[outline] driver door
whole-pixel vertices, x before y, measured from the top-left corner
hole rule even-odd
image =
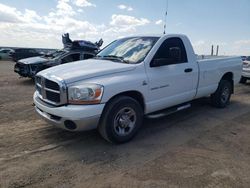
[[[198,71],[197,67],[196,62],[189,62],[187,56],[186,50],[184,45],[181,39],[177,37],[172,37],[174,38],[169,38],[164,41],[154,56],[151,62],[149,67],[147,67],[147,72],[149,83],[149,111],[153,111],[169,107],[183,103],[191,100],[194,98],[196,91],[196,87],[198,76]]]

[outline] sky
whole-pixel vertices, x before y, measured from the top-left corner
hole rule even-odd
[[[45,0],[40,1],[34,0],[0,0],[0,46],[30,47],[47,48],[62,48],[61,34],[68,32],[72,40],[88,40],[94,42],[103,37],[104,46],[118,38],[132,35],[155,34],[162,34],[165,18],[165,12],[168,12],[166,19],[166,33],[177,33],[186,34],[190,39],[197,54],[210,54],[212,44],[220,46],[219,55],[250,55],[250,0],[167,0],[147,0]]]

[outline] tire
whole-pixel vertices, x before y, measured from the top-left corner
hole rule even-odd
[[[247,78],[242,76],[240,80],[240,83],[245,84],[247,82]]]
[[[227,80],[221,80],[217,89],[215,93],[211,95],[211,101],[212,105],[218,108],[224,108],[229,104],[231,96],[233,90],[231,82]]]
[[[134,99],[130,97],[124,96],[118,96],[110,101],[105,108],[99,125],[98,130],[102,137],[108,141],[112,143],[124,143],[129,141],[135,136],[139,129],[142,123],[143,119],[143,111],[141,105]]]

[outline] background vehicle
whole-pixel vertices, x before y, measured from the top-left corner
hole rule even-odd
[[[242,61],[245,61],[247,58],[247,56],[241,56]]]
[[[5,59],[10,59],[10,53],[13,52],[14,52],[14,50],[9,48],[2,48],[4,49],[0,49],[0,60]]]
[[[51,53],[49,53],[39,57],[35,57],[23,59],[20,60],[15,64],[14,71],[20,75],[20,76],[34,78],[35,75],[40,71],[58,65],[76,61],[81,60],[82,60],[94,57],[97,53],[99,49],[100,45],[96,44],[86,41],[74,41],[72,42],[68,37],[70,36],[66,35],[66,39],[64,35],[63,38],[63,43],[65,48]]]
[[[71,131],[79,131],[97,128],[102,136],[110,142],[119,143],[127,142],[135,136],[142,123],[144,115],[151,115],[163,110],[170,113],[188,108],[191,100],[211,95],[212,104],[216,107],[223,108],[229,104],[230,97],[234,90],[234,84],[239,82],[241,75],[241,57],[235,57],[197,60],[191,44],[188,38],[184,35],[164,35],[159,37],[153,36],[131,37],[116,40],[105,48],[93,59],[86,60],[83,64],[81,61],[65,65],[61,65],[39,72],[36,77],[36,91],[34,94],[34,100],[36,112],[47,121],[61,128]]]
[[[57,65],[86,59],[93,57],[97,54],[93,52],[84,52],[84,51],[80,49],[76,49],[72,50],[63,49],[50,54],[44,55],[39,57],[35,57],[23,59],[20,60],[15,64],[14,71],[23,77],[27,77],[34,78],[35,75],[40,71]]]
[[[15,49],[15,51],[10,53],[10,55],[13,61],[17,62],[18,60],[30,57],[40,56],[41,55],[37,50],[30,48],[18,48],[20,49]]]
[[[245,84],[246,83],[249,78],[250,80],[250,56],[249,56],[247,57],[246,58],[244,62],[243,60],[243,65],[242,76],[240,82],[241,83]]]

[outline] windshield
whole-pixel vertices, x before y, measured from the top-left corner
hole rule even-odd
[[[60,56],[65,53],[67,52],[63,50],[60,50],[50,53],[44,55],[44,57],[49,58],[55,58]]]
[[[130,38],[120,39],[113,42],[105,48],[100,52],[98,53],[96,58],[101,58],[105,59],[118,60],[121,62],[134,64],[142,62],[145,58],[148,53],[152,48],[159,38],[160,37],[132,37]]]

